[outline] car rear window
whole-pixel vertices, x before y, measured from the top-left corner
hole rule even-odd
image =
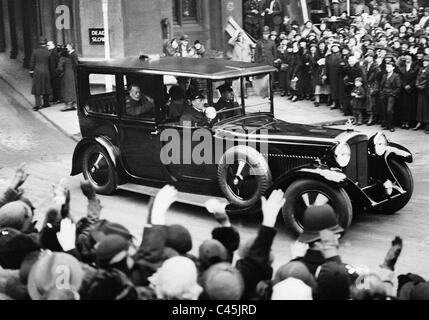
[[[90,73],[89,76],[89,94],[88,100],[86,104],[87,111],[93,113],[111,115],[117,115],[117,107],[118,107],[116,91],[117,91],[116,84],[116,80],[115,75],[109,74],[100,74]]]

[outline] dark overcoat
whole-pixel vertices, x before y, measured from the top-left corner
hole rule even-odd
[[[67,103],[76,102],[76,96],[75,75],[74,70],[75,66],[75,62],[71,56],[62,56],[58,64],[58,73],[61,78],[61,90],[63,101]]]
[[[344,63],[341,53],[334,53],[336,54],[331,54],[327,56],[326,60],[326,64],[328,73],[328,80],[331,87],[331,95],[333,100],[339,100],[344,99],[345,94],[344,81],[344,75],[343,75],[341,63]]]
[[[45,47],[39,47],[34,50],[31,56],[30,63],[30,70],[34,72],[33,78],[32,89],[31,93],[34,95],[48,95],[52,93],[50,70],[50,51]]]
[[[256,48],[255,59],[257,63],[259,63],[273,66],[274,62],[274,60],[276,60],[277,53],[277,49],[274,41],[262,39],[257,42]]]
[[[416,121],[424,123],[429,124],[429,67],[423,68],[419,70],[416,81],[416,87],[418,94]]]
[[[400,97],[395,111],[396,117],[400,120],[405,122],[414,121],[416,117],[417,105],[417,97],[415,84],[416,82],[417,75],[419,71],[419,65],[414,63],[411,66],[410,70],[407,71],[405,65],[400,65],[397,70],[401,78],[402,86]],[[404,89],[407,85],[411,88],[408,90]]]

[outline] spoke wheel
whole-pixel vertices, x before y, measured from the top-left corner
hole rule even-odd
[[[221,190],[230,203],[241,208],[250,207],[258,202],[271,185],[272,179],[270,170],[266,160],[258,151],[248,146],[237,146],[227,150],[220,161],[218,167],[218,181]]]
[[[334,188],[323,182],[316,180],[299,180],[291,184],[287,189],[285,194],[286,202],[285,206],[283,208],[283,216],[286,226],[297,236],[303,232],[303,228],[304,214],[307,208],[311,206],[321,206],[327,204],[333,208],[337,215],[337,219],[340,226],[347,230],[351,225],[353,214],[352,204],[345,190],[341,188]]]

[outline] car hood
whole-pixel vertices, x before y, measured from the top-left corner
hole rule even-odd
[[[323,144],[330,145],[335,144],[344,139],[344,135],[348,133],[346,130],[334,129],[321,126],[316,126],[290,123],[276,119],[270,114],[254,114],[231,119],[217,124],[213,128],[217,137],[222,138],[241,139],[239,138],[266,140],[273,142],[277,141],[281,142],[317,144]]]

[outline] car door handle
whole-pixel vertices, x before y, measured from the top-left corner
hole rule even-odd
[[[152,135],[157,135],[161,132],[159,130],[156,130],[149,133]]]

